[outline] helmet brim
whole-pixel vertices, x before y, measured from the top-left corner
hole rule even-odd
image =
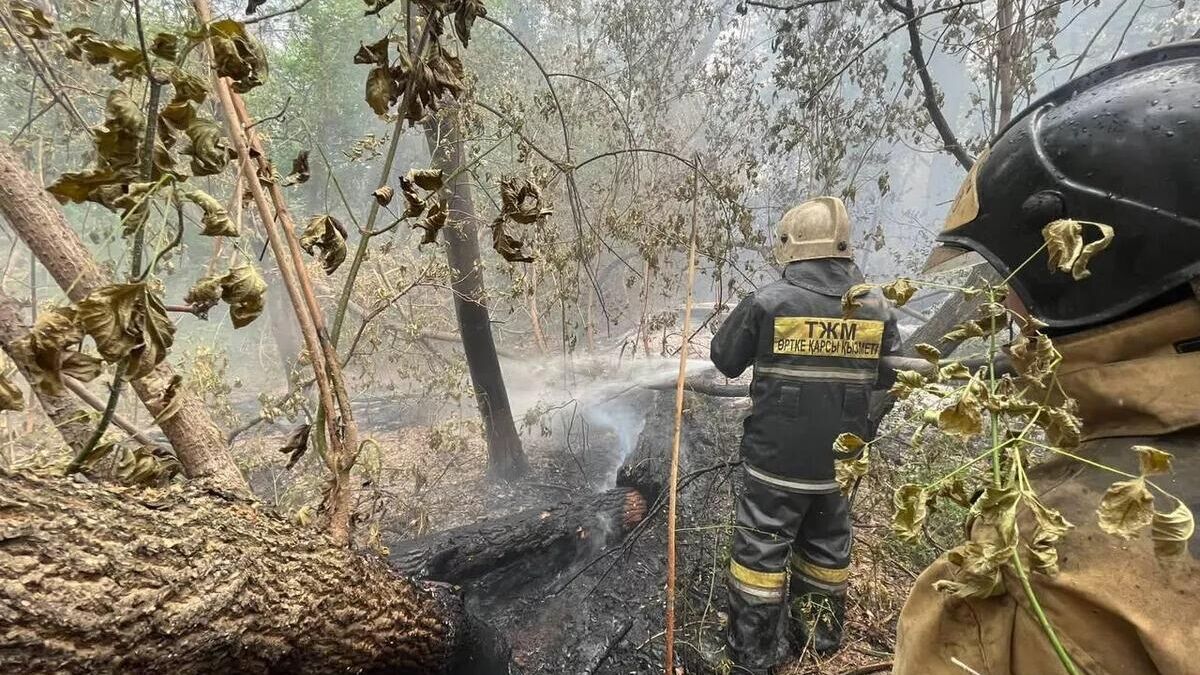
[[[943,243],[932,250],[922,270],[922,274],[933,274],[973,267],[987,261],[976,252],[967,248]]]

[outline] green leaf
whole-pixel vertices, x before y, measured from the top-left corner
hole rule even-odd
[[[1146,485],[1144,477],[1130,480],[1114,482],[1103,497],[1098,512],[1100,528],[1109,534],[1125,539],[1131,538],[1141,529],[1152,523],[1154,517],[1153,498]]]
[[[1141,474],[1143,477],[1148,476],[1169,473],[1172,467],[1173,454],[1149,446],[1135,445],[1131,449],[1138,454]]]
[[[1177,504],[1175,509],[1166,513],[1155,511],[1151,523],[1151,537],[1154,542],[1154,549],[1157,556],[1164,557],[1177,557],[1186,554],[1188,542],[1196,530],[1193,515],[1190,510],[1182,501],[1176,500]]]
[[[903,306],[909,301],[919,288],[910,280],[906,278],[901,278],[880,287],[883,295],[897,306]]]
[[[896,489],[893,496],[894,512],[892,522],[892,529],[900,538],[908,540],[918,537],[921,533],[923,524],[928,514],[928,495],[923,486],[912,484],[905,484]]]
[[[265,301],[266,284],[254,266],[249,264],[244,264],[232,268],[221,278],[222,298],[230,307],[230,316],[235,329],[246,326],[259,316],[263,310]]]
[[[335,218],[327,214],[313,216],[309,221],[300,239],[300,246],[310,255],[316,255],[316,249],[320,248],[320,255],[326,275],[332,275],[344,261],[347,255],[346,236],[346,230]]]

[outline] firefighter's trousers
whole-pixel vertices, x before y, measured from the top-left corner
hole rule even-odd
[[[742,494],[737,502],[732,557],[728,579],[730,617],[727,637],[731,660],[740,666],[758,669],[774,666],[786,659],[789,652],[789,621],[803,621],[788,606],[789,596],[794,603],[813,594],[843,599],[847,583],[852,538],[848,502],[840,492],[805,493],[803,484],[785,485],[785,481],[775,480],[770,483],[757,479],[753,470],[746,474]]]

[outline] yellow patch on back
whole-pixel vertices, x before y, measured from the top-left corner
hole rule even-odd
[[[879,359],[885,323],[874,320],[848,319],[820,317],[777,317],[774,321],[773,353],[780,355],[789,355],[869,359]]]

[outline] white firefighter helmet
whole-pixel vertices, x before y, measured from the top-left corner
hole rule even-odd
[[[844,203],[839,198],[824,196],[806,201],[788,211],[783,217],[777,229],[778,241],[775,248],[775,259],[782,265],[795,261],[823,258],[852,258],[849,218]]]

